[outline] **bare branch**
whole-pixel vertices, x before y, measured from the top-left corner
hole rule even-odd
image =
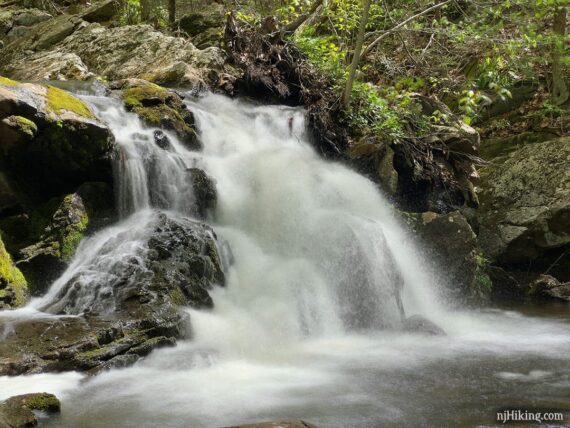
[[[442,2],[430,7],[419,13],[408,18],[389,30],[385,32],[373,41],[363,50],[362,55],[363,56],[367,55],[372,49],[376,45],[383,39],[390,34],[391,34],[407,24],[412,21],[451,2],[453,0],[446,0]]]

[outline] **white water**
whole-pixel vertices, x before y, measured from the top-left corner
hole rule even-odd
[[[113,279],[105,275],[123,259],[144,253],[152,207],[171,210],[171,215],[189,215],[194,201],[185,169],[198,165],[216,179],[219,205],[212,219],[217,233],[230,243],[234,261],[230,268],[226,287],[213,290],[213,311],[190,311],[195,338],[172,349],[158,351],[132,368],[105,373],[80,386],[76,375],[41,375],[33,377],[0,378],[0,397],[29,390],[55,390],[64,398],[64,413],[52,426],[89,427],[124,426],[174,426],[211,427],[266,419],[302,417],[326,427],[412,426],[421,418],[432,427],[454,420],[466,423],[490,419],[502,404],[545,397],[554,400],[570,395],[568,319],[542,320],[502,311],[482,314],[450,313],[435,298],[439,282],[394,218],[389,206],[371,182],[342,166],[323,161],[312,150],[306,138],[302,110],[281,107],[257,107],[211,95],[188,104],[196,116],[205,150],[201,153],[189,152],[170,134],[171,148],[167,153],[153,144],[153,132],[143,128],[135,116],[127,113],[114,101],[99,97],[88,98],[111,127],[123,151],[117,172],[122,222],[84,241],[69,269],[32,308],[76,314],[91,308],[104,307]],[[450,335],[443,338],[430,338],[390,331],[401,323],[394,295],[394,283],[403,283],[403,303],[407,315],[419,313],[440,324]],[[81,295],[70,307],[62,286],[74,277]],[[433,409],[446,408],[447,416]],[[524,392],[515,391],[525,381]]]

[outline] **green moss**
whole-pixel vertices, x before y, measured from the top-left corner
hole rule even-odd
[[[87,118],[93,118],[94,116],[88,106],[82,101],[65,91],[48,85],[47,94],[47,111],[57,114],[63,111],[70,111],[80,116]]]
[[[0,85],[9,86],[14,86],[18,85],[18,82],[8,78],[0,76]]]
[[[174,287],[176,288],[172,288],[169,292],[169,295],[170,299],[173,304],[182,306],[187,304],[187,300],[182,291],[177,287]]]
[[[61,244],[61,255],[62,259],[66,262],[70,262],[73,257],[78,246],[84,236],[84,234],[89,224],[89,219],[86,213],[81,216],[79,223],[74,224],[73,230],[68,231],[63,237]]]
[[[24,117],[20,116],[14,116],[14,118],[17,122],[19,127],[23,132],[31,137],[35,136],[38,130],[37,125],[32,121]]]
[[[47,393],[38,393],[26,398],[23,403],[27,407],[32,410],[36,410],[50,412],[56,412],[60,410],[60,402],[55,395]]]
[[[0,286],[4,286],[0,298],[7,298],[10,294],[12,297],[9,303],[11,307],[17,307],[25,304],[27,292],[27,283],[21,271],[15,266],[2,241],[0,241]]]
[[[126,89],[122,93],[123,100],[127,106],[132,109],[143,106],[143,100],[152,100],[154,99],[161,102],[165,101],[169,94],[167,90],[153,83],[149,83],[139,86]]]

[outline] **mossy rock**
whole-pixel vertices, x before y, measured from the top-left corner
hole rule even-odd
[[[83,183],[89,181],[101,181],[112,182],[112,169],[111,160],[114,144],[114,138],[108,127],[96,118],[87,104],[67,91],[51,86],[16,82],[8,86],[0,85],[0,138],[2,148],[1,159],[6,168],[23,193],[30,194],[30,198],[44,202],[52,197],[72,192]]]
[[[14,264],[11,257],[6,250],[4,243],[0,239],[0,309],[7,308],[13,308],[21,306],[25,304],[28,296],[27,283],[22,273]]]
[[[195,128],[194,116],[187,108],[178,94],[153,83],[138,79],[130,79],[123,81],[115,82],[111,87],[115,89],[122,89],[122,98],[127,109],[137,114],[147,125],[172,131],[176,134],[180,141],[190,149],[196,150],[201,147]]]
[[[71,261],[79,244],[85,235],[90,221],[84,202],[80,195],[74,193],[64,197],[45,228],[38,242],[25,248],[20,251],[21,259],[17,264],[25,273],[30,283],[30,291],[35,295],[41,294],[51,282],[55,280],[65,269]]]
[[[0,77],[0,85],[9,86],[15,86],[19,83],[18,82],[8,78],[1,76]]]
[[[47,102],[46,111],[59,115],[67,111],[77,114],[79,116],[89,119],[93,119],[94,116],[90,108],[81,100],[67,92],[58,88],[48,85],[46,99]]]

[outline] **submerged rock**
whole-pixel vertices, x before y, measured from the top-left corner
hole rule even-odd
[[[79,317],[15,320],[5,320],[0,328],[3,339],[0,343],[0,375],[69,370],[83,370],[94,374],[105,369],[130,365],[156,348],[173,345],[178,337],[188,336],[188,315],[179,309],[180,305],[202,308],[213,306],[209,291],[216,285],[224,285],[225,277],[215,235],[210,226],[185,218],[172,218],[156,212],[143,230],[146,238],[134,254],[117,254],[112,252],[124,242],[124,235],[120,234],[109,238],[94,258],[89,259],[80,269],[75,271],[46,302],[42,310],[55,314],[85,314]]]
[[[445,331],[440,327],[431,321],[419,315],[414,315],[404,320],[403,325],[403,330],[408,332],[425,334],[435,336],[442,336],[446,335]]]
[[[265,422],[249,424],[226,427],[227,428],[317,428],[316,426],[310,423],[306,422],[302,420],[283,420],[281,421]]]
[[[0,403],[0,428],[24,428],[37,426],[38,421],[34,411],[40,411],[46,413],[59,413],[61,409],[60,403],[56,396],[48,393],[34,393],[11,397]]]

